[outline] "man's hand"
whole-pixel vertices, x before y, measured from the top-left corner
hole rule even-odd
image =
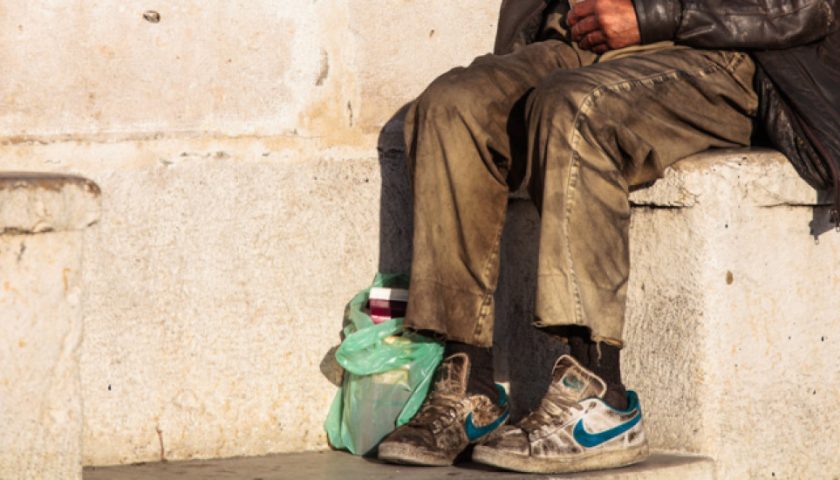
[[[581,0],[573,6],[567,17],[567,22],[570,27],[573,39],[582,48],[599,54],[640,43],[640,34],[634,6],[632,0]]]

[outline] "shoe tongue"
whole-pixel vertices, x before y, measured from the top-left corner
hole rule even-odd
[[[557,361],[554,367],[552,378],[554,385],[570,397],[577,401],[593,397],[603,398],[607,388],[605,383],[598,376],[581,366],[574,358],[569,355],[563,355]]]
[[[445,358],[441,363],[437,371],[435,381],[435,390],[460,395],[462,396],[466,394],[469,371],[469,359],[467,355],[462,353],[458,353]]]

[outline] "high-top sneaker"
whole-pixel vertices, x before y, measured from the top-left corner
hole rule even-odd
[[[476,443],[505,423],[510,414],[504,389],[499,386],[499,402],[495,405],[486,395],[467,395],[467,388],[470,365],[468,356],[462,353],[452,355],[443,360],[437,370],[434,385],[420,410],[410,422],[391,433],[379,444],[378,457],[388,462],[431,466],[450,466],[459,454],[471,444]]]
[[[603,401],[607,387],[603,380],[583,367],[570,355],[563,355],[556,361],[550,386],[539,407],[514,426],[503,427],[474,449],[472,460],[505,469],[524,472],[553,473],[573,472],[618,467],[639,462],[648,457],[648,446],[642,423],[642,415],[637,395],[631,391],[627,392],[628,407],[624,410],[616,410]]]

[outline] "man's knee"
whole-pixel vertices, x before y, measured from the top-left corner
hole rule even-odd
[[[629,89],[605,87],[593,76],[572,71],[560,73],[537,87],[529,100],[527,107],[530,150],[535,156],[532,160],[535,170],[543,173],[534,175],[535,179],[544,178],[548,169],[554,168],[561,171],[573,164],[592,172],[599,172],[597,182],[623,186],[624,182],[620,177],[624,175],[630,176],[634,170],[626,167],[630,158],[646,159],[649,148],[639,135],[639,123],[635,120],[646,114],[638,108],[638,99],[634,99]],[[531,195],[539,195],[539,185],[533,184]],[[645,180],[652,175],[645,173]]]
[[[599,94],[600,85],[592,76],[576,70],[561,70],[544,79],[535,89],[530,96],[526,108],[528,121],[547,126],[563,127],[566,131],[572,122],[585,120],[581,118],[595,108],[596,98]],[[600,104],[596,108],[603,108]]]
[[[415,107],[419,115],[441,115],[445,118],[457,118],[461,116],[470,116],[485,111],[487,95],[482,92],[481,84],[489,79],[487,68],[466,67],[459,67],[451,70],[434,80],[417,99]],[[459,115],[450,115],[454,113]]]

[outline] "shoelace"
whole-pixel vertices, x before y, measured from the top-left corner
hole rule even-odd
[[[464,407],[463,397],[452,393],[448,393],[442,389],[436,389],[430,393],[420,412],[410,421],[411,425],[430,428],[434,432],[438,432],[448,425],[458,420],[460,414]]]
[[[519,426],[527,432],[532,432],[548,424],[552,424],[557,423],[557,420],[563,421],[571,416],[571,411],[579,411],[584,408],[574,399],[568,396],[565,391],[559,387],[559,382],[552,382],[547,393],[541,401],[539,406],[531,412],[520,422]]]

